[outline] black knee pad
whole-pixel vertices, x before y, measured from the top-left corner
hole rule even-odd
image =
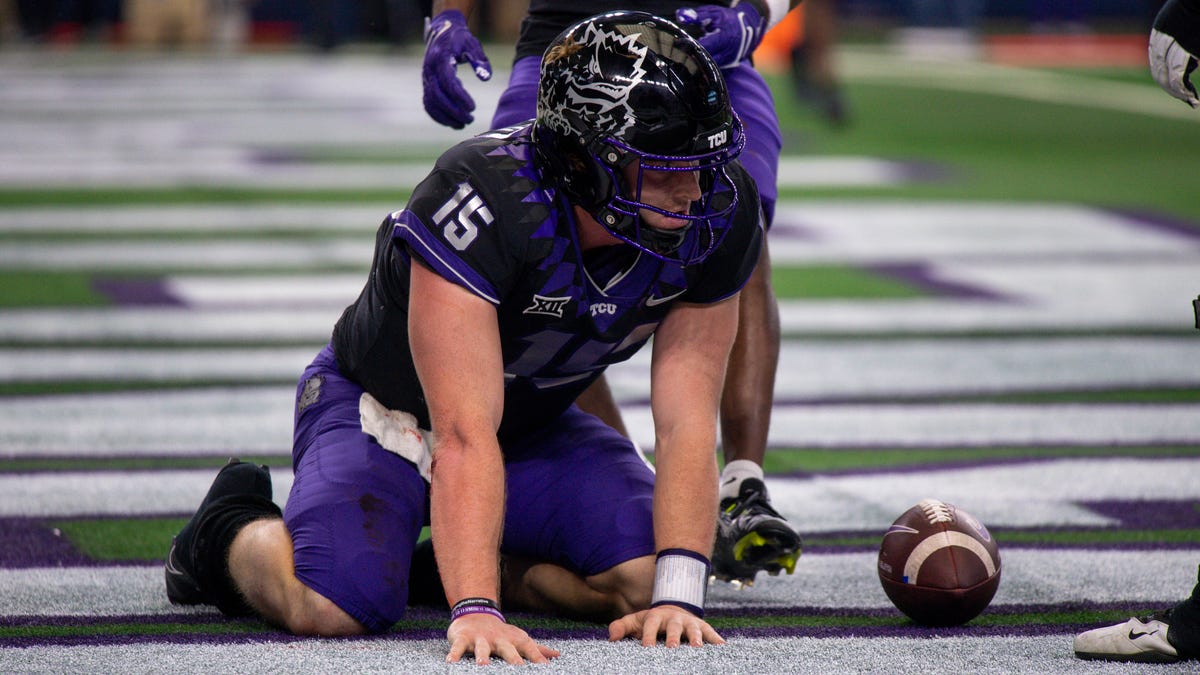
[[[236,617],[254,614],[228,573],[228,552],[234,538],[246,524],[256,520],[282,517],[281,509],[270,500],[255,494],[239,494],[216,499],[205,508],[196,525],[195,564],[198,584],[205,590],[207,602],[214,605],[226,615]]]

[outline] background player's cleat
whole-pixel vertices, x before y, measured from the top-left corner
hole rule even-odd
[[[1081,659],[1132,662],[1172,662],[1184,660],[1200,660],[1200,577],[1191,595],[1171,608],[1143,619],[1131,618],[1126,623],[1091,630],[1077,635],[1074,640],[1074,654]]]
[[[1076,657],[1089,660],[1153,663],[1166,663],[1179,661],[1179,653],[1168,640],[1169,612],[1141,619],[1131,618],[1124,623],[1091,630],[1077,635],[1074,639],[1073,647]]]
[[[198,525],[211,504],[222,498],[248,494],[258,496],[270,501],[272,497],[271,479],[267,467],[244,462],[232,457],[218,473],[196,513],[173,539],[164,567],[167,595],[171,603],[186,605],[202,604],[208,602],[205,590],[198,581],[197,556],[205,547],[206,542],[197,536]]]
[[[769,503],[765,484],[757,478],[747,478],[742,481],[737,498],[729,498],[722,501],[713,556],[713,577],[738,587],[752,585],[758,572],[765,571],[774,576],[783,571],[792,574],[801,552],[801,537]]]

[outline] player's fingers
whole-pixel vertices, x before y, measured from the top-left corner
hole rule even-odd
[[[637,633],[637,620],[633,615],[629,615],[613,621],[609,625],[609,641],[617,641]]]
[[[712,626],[707,623],[702,621],[700,625],[701,634],[705,642],[718,645],[725,644],[725,641]]]
[[[525,662],[516,646],[506,640],[496,640],[494,653],[500,657],[507,663],[511,665],[523,665]]]
[[[447,662],[457,663],[466,652],[466,647],[468,643],[465,639],[460,638],[453,641],[446,658]]]
[[[559,650],[538,644],[537,648],[541,656],[546,660],[558,657],[562,654]],[[534,661],[539,663],[546,661]],[[529,659],[532,661],[535,659]]]
[[[642,645],[648,647],[655,646],[662,627],[662,620],[659,614],[652,612],[645,615],[642,631]]]
[[[669,648],[676,648],[680,646],[683,632],[685,628],[683,620],[680,616],[676,615],[667,620],[664,627],[665,633],[665,646]]]
[[[478,637],[475,641],[473,650],[475,657],[475,662],[480,665],[486,665],[490,664],[491,647],[487,640],[482,637]]]
[[[693,622],[686,625],[686,633],[688,644],[693,647],[701,647],[704,643],[703,627],[703,622]]]

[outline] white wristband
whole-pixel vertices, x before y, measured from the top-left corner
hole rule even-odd
[[[684,549],[665,549],[658,554],[656,561],[656,570],[651,607],[668,604],[684,608],[699,617],[703,617],[703,609],[708,583],[710,565],[706,557],[698,553]]]

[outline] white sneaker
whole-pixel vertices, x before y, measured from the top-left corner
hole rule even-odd
[[[1132,618],[1124,623],[1091,630],[1077,635],[1073,644],[1075,655],[1079,658],[1089,660],[1153,663],[1168,663],[1180,660],[1177,650],[1167,639],[1169,624],[1164,621],[1167,617],[1162,615],[1143,619]]]

